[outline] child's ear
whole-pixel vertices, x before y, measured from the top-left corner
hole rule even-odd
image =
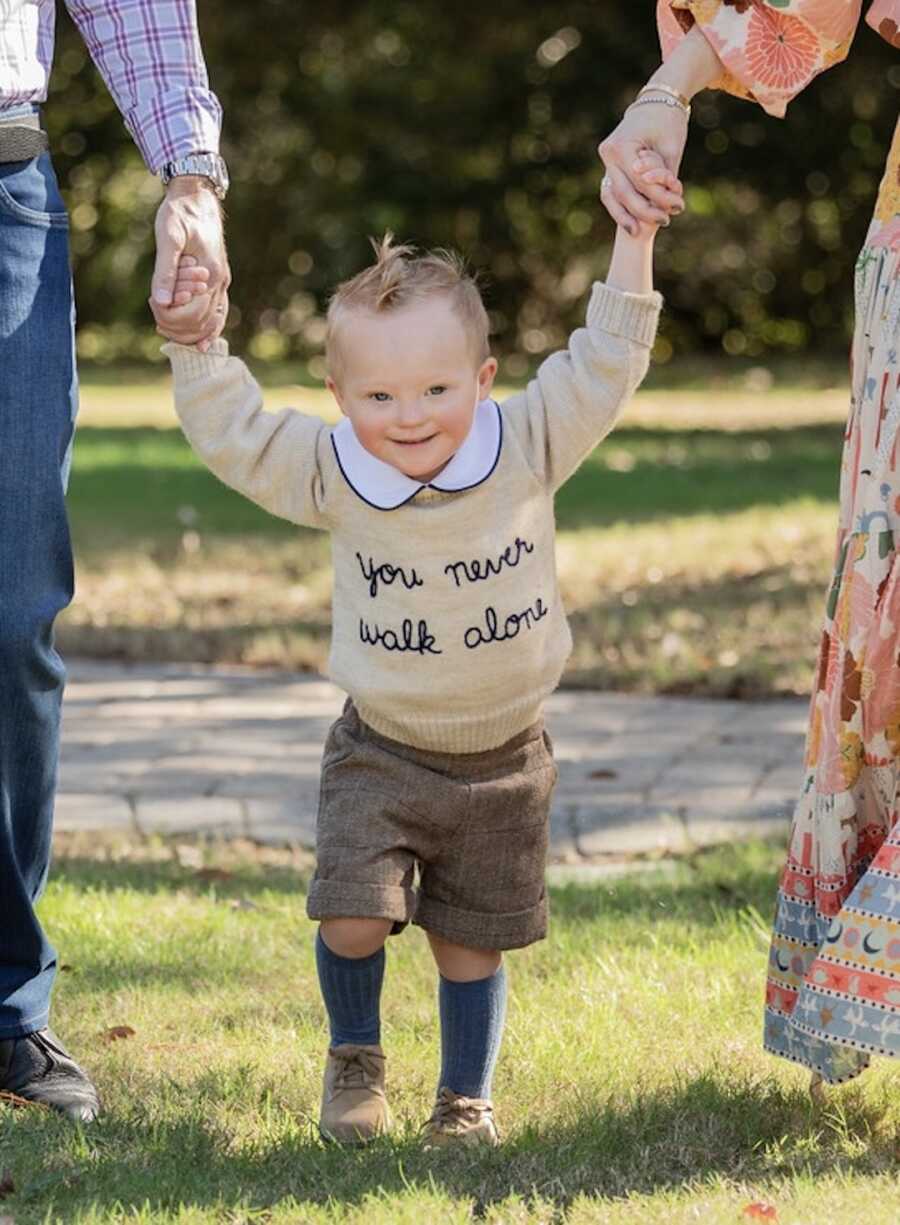
[[[498,369],[498,362],[492,355],[483,362],[478,372],[478,380],[480,399],[485,399],[490,395]]]
[[[334,379],[330,375],[325,378],[326,386],[333,396],[342,414],[346,415],[343,403],[342,395],[340,389]]]

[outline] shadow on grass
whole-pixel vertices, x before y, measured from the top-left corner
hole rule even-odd
[[[200,868],[186,867],[177,862],[174,850],[172,861],[130,862],[117,859],[109,863],[86,857],[66,856],[55,858],[51,876],[55,883],[82,891],[99,891],[113,898],[117,892],[136,892],[157,895],[163,893],[185,893],[214,900],[258,899],[264,893],[298,897],[298,904],[304,903],[312,869],[262,864],[257,867]],[[180,843],[190,840],[176,839]]]
[[[557,521],[563,530],[652,521],[662,517],[735,512],[758,506],[777,506],[805,498],[832,502],[836,499],[842,430],[834,425],[814,425],[785,430],[774,429],[745,432],[697,430],[620,429],[608,439],[565,485],[557,497]],[[80,432],[69,496],[75,538],[89,551],[95,536],[110,548],[139,536],[178,536],[183,529],[178,518],[179,507],[190,506],[196,511],[198,531],[216,536],[249,533],[282,537],[299,529],[269,515],[218,482],[191,453],[179,430],[89,428]],[[606,464],[612,455],[627,456],[626,470]]]
[[[613,878],[601,877],[596,884],[572,883],[549,888],[554,925],[575,925],[601,916],[634,919],[689,918],[692,923],[709,924],[720,922],[724,911],[766,907],[773,900],[783,844],[778,840],[705,849],[679,859],[677,876],[655,874],[653,861],[633,861],[635,874]],[[151,845],[173,847],[170,861],[156,856],[149,862],[119,857],[108,860],[77,854],[59,854],[53,864],[53,882],[80,891],[98,891],[112,897],[119,891],[159,894],[167,891],[228,898],[257,897],[264,893],[302,896],[309,882],[311,869],[305,866],[235,863],[219,868],[215,840],[198,844],[208,852],[209,867],[187,867],[178,861],[175,846],[191,839],[174,837],[170,843],[158,838]]]
[[[736,1080],[713,1071],[658,1091],[635,1093],[626,1099],[581,1101],[566,1117],[537,1120],[512,1134],[500,1150],[421,1152],[412,1122],[400,1135],[357,1152],[324,1147],[317,1138],[314,1121],[285,1104],[278,1085],[246,1101],[246,1111],[260,1116],[260,1138],[253,1143],[237,1143],[226,1127],[210,1121],[216,1102],[202,1096],[188,1105],[197,1117],[175,1121],[149,1116],[137,1106],[126,1115],[111,1114],[76,1146],[64,1126],[35,1112],[7,1129],[5,1158],[18,1191],[3,1204],[18,1220],[71,1220],[90,1211],[125,1216],[132,1210],[212,1209],[220,1213],[329,1204],[359,1205],[371,1197],[387,1205],[388,1198],[433,1197],[436,1192],[473,1204],[476,1220],[512,1195],[549,1202],[562,1213],[578,1195],[620,1200],[630,1195],[675,1190],[711,1177],[762,1183],[801,1171],[805,1176],[874,1173],[890,1163],[893,1141],[883,1126],[885,1105],[867,1104],[859,1088],[843,1091],[841,1110],[816,1116],[801,1091],[787,1091],[771,1080]]]
[[[70,623],[62,619],[57,632],[58,646],[64,654],[99,659],[141,663],[164,662],[205,664],[228,663],[243,663],[249,649],[265,639],[270,654],[276,652],[275,664],[296,669],[321,671],[326,662],[331,633],[330,621],[298,619],[289,621],[268,620],[252,625],[240,624],[199,626],[103,623],[99,625]],[[285,658],[279,658],[273,643],[281,643]],[[165,700],[165,695],[159,695],[154,701]]]
[[[597,528],[617,523],[642,523],[665,517],[734,513],[757,507],[784,505],[802,499],[835,502],[843,431],[831,424],[782,429],[735,433],[707,431],[618,430],[595,451],[556,496],[557,522],[561,529]],[[626,471],[607,467],[614,453],[628,457]]]
[[[539,973],[539,961],[582,946],[587,925],[596,920],[617,921],[621,948],[643,947],[649,930],[662,940],[692,938],[708,943],[717,931],[736,923],[752,928],[757,939],[774,904],[781,845],[761,842],[751,847],[727,847],[695,855],[679,864],[675,876],[649,872],[603,880],[594,885],[570,884],[549,889],[552,920],[550,940],[531,951]],[[83,856],[63,856],[54,863],[53,885],[93,897],[101,896],[113,907],[117,894],[186,895],[207,900],[213,908],[250,908],[249,923],[265,922],[268,903],[276,920],[283,918],[285,904],[296,909],[298,925],[289,927],[291,949],[305,928],[314,930],[305,917],[305,899],[313,863],[280,866],[269,861],[252,866],[189,868],[176,861],[130,862],[121,858],[109,863]],[[161,961],[153,944],[145,942],[129,956],[90,955],[88,950],[68,949],[65,956],[76,964],[79,990],[126,991],[156,983],[192,989],[195,982],[213,982],[233,988],[236,996],[258,990],[257,966],[239,961],[211,962],[201,942],[193,955],[182,947],[176,965],[166,956]]]

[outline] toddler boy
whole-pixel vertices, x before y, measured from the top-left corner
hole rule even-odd
[[[572,648],[558,589],[554,555],[554,494],[610,429],[646,371],[661,304],[650,277],[654,231],[644,227],[633,237],[619,230],[607,282],[594,285],[585,327],[572,334],[568,349],[547,358],[525,390],[500,404],[491,395],[497,364],[489,349],[487,316],[476,284],[455,256],[381,242],[374,264],[337,289],[328,310],[327,382],[344,416],[337,427],[290,409],[267,414],[257,382],[220,339],[206,353],[169,343],[178,413],[192,447],[220,478],[276,515],[332,534],[334,583],[330,677],[350,695],[325,744],[317,829],[317,865],[307,911],[320,925],[315,941],[319,978],[331,1029],[319,1126],[325,1137],[348,1143],[363,1143],[389,1128],[379,1014],[387,936],[412,921],[425,929],[438,969],[442,1056],[437,1099],[425,1132],[426,1143],[498,1142],[490,1088],[504,1025],[507,981],[501,953],[542,939],[548,927],[544,873],[550,802],[557,772],[540,714]],[[202,287],[202,270],[185,266],[180,302]]]

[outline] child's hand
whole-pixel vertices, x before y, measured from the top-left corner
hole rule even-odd
[[[672,215],[679,215],[684,209],[683,186],[678,178],[666,166],[661,156],[652,149],[646,148],[639,153],[633,165],[633,170],[639,186],[641,182],[663,187],[677,197],[680,203],[669,207]],[[644,236],[653,230],[652,226],[642,224],[641,229]]]
[[[181,257],[178,267],[172,302],[173,306],[184,306],[195,297],[208,292],[209,272],[206,268],[201,267],[193,256],[186,255]]]
[[[209,270],[199,265],[195,257],[186,255],[180,258],[176,274],[176,282],[174,287],[171,308],[183,307],[191,302],[193,298],[209,292]],[[161,327],[157,326],[157,333],[171,339]],[[205,352],[208,345],[199,347]]]

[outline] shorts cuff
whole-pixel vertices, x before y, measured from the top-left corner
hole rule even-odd
[[[416,896],[415,891],[398,886],[374,885],[358,882],[314,879],[311,884],[307,900],[307,914],[310,919],[323,919],[343,917],[354,918],[377,918],[403,923],[409,922],[416,911]]]
[[[546,937],[548,925],[548,901],[546,892],[535,906],[521,911],[499,914],[461,910],[428,897],[421,897],[413,919],[415,924],[436,935],[467,947],[501,951],[528,946]]]

